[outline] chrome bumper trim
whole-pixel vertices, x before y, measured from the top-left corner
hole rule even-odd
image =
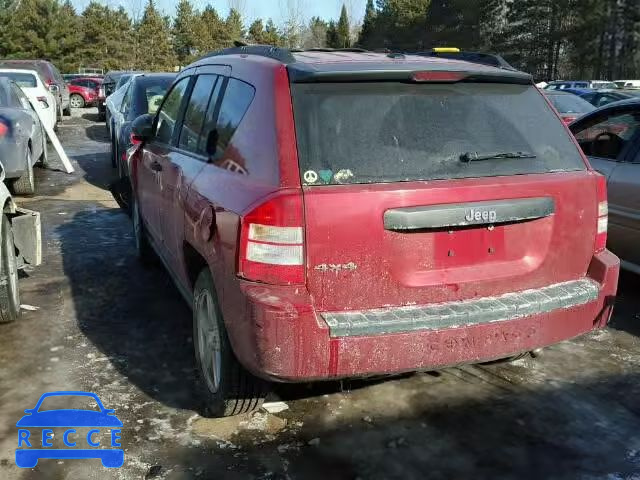
[[[428,330],[438,330],[464,327],[517,319],[523,317],[540,314],[582,305],[595,301],[598,297],[600,287],[598,283],[590,279],[584,279],[552,285],[541,288],[506,294],[499,296],[421,306],[413,306],[333,313],[323,313],[322,316],[329,327],[331,337],[367,336]]]

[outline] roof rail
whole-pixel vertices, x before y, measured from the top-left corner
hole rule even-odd
[[[462,60],[468,62],[481,64],[501,68],[512,70],[517,70],[499,55],[480,52],[458,51],[454,51],[455,49],[436,48],[430,51],[420,52],[413,53],[414,55]]]
[[[304,49],[292,49],[291,51],[295,53],[310,52],[329,52],[327,53],[336,52],[341,52],[364,53],[369,53],[369,51],[365,49],[359,48],[339,48],[317,47],[312,48]]]
[[[235,46],[208,53],[200,58],[207,58],[224,55],[242,54],[247,55],[255,55],[274,59],[288,65],[297,61],[292,53],[315,52],[340,53],[340,52],[363,53],[369,53],[369,50],[358,48],[320,48],[298,49],[290,49],[272,46],[273,45],[248,44],[238,41],[234,41]]]
[[[208,53],[200,58],[207,58],[224,55],[232,55],[236,54],[245,55],[255,55],[274,59],[285,64],[294,63],[296,60],[289,49],[282,48],[269,45],[237,45],[241,42],[235,42],[237,46],[224,49]]]

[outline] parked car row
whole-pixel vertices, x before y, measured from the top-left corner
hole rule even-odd
[[[44,122],[55,124],[56,118],[55,110],[51,107],[57,102],[42,85],[39,72],[34,70],[4,69],[0,70],[0,206],[2,210],[0,214],[0,324],[16,320],[21,312],[18,271],[28,264],[36,266],[42,262],[42,251],[40,217],[38,213],[18,206],[13,199],[5,182],[11,187],[14,193],[30,195],[35,192],[35,179],[33,168],[36,162],[47,163],[47,144]]]
[[[113,161],[131,177],[132,216],[137,252],[144,264],[160,258],[193,311],[194,345],[204,399],[212,416],[225,416],[250,411],[259,405],[271,381],[292,382],[387,374],[512,357],[607,325],[617,287],[619,260],[607,248],[607,178],[594,171],[554,109],[526,74],[472,54],[446,58],[365,52],[299,51],[248,45],[213,53],[185,68],[170,84],[170,76],[137,74],[107,98],[107,126],[112,136]],[[570,94],[547,94],[567,117],[595,108]],[[614,148],[598,132],[592,142],[597,150]],[[162,79],[163,87],[146,94],[144,84]],[[632,132],[619,126],[621,139]]]
[[[0,61],[0,68],[28,69],[37,71],[49,90],[54,96],[56,100],[56,109],[58,118],[61,119],[63,115],[70,115],[70,93],[67,85],[59,71],[51,62],[43,60],[12,60],[6,59]]]

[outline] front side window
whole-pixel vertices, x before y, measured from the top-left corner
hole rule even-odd
[[[631,113],[619,113],[605,118],[595,119],[593,123],[589,123],[582,125],[580,131],[574,131],[574,134],[584,153],[589,156],[613,160],[617,160],[627,145],[636,135],[640,130],[640,112],[635,112]]]
[[[167,144],[171,144],[176,125],[177,118],[179,114],[181,105],[191,77],[185,77],[176,84],[166,98],[161,108],[158,112],[156,119],[156,140],[161,143]]]
[[[199,75],[195,84],[185,113],[184,120],[181,130],[179,144],[179,148],[195,153],[206,153],[199,150],[200,139],[210,99],[218,78],[216,75]]]

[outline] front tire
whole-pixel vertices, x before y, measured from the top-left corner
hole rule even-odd
[[[3,214],[1,222],[0,243],[0,323],[6,323],[14,321],[18,319],[20,315],[20,304],[18,280],[18,272],[12,228],[7,216]]]
[[[21,177],[13,181],[12,188],[15,194],[20,195],[33,195],[35,192],[35,178],[33,169],[32,154],[31,149],[27,147],[26,158],[26,162],[25,171]]]
[[[193,312],[193,334],[196,362],[200,375],[200,387],[205,405],[205,415],[215,417],[223,417],[236,415],[252,411],[260,407],[267,392],[267,383],[248,372],[237,360],[232,350],[218,304],[214,285],[209,269],[205,267],[198,277],[194,289]]]
[[[85,107],[85,102],[84,98],[80,95],[76,94],[72,94],[69,101],[70,107],[76,109],[80,109]],[[70,113],[70,108],[69,111]]]

